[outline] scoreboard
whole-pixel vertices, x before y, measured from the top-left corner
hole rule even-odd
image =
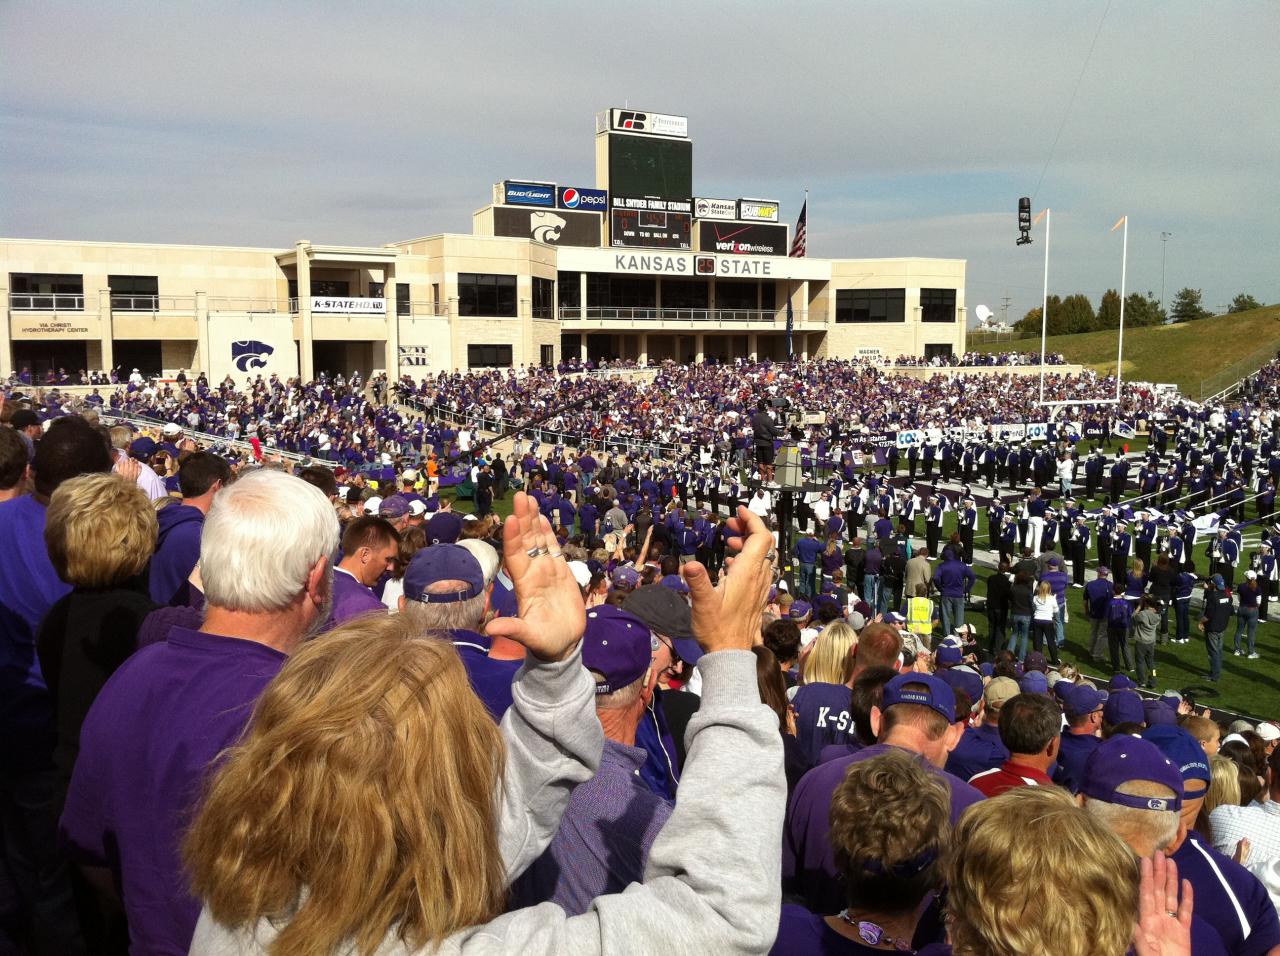
[[[692,248],[692,214],[690,201],[613,195],[611,199],[610,222],[610,244],[616,247],[662,248],[687,250]]]
[[[667,139],[652,136],[610,133],[608,137],[608,191],[618,195],[692,197],[692,144],[689,140]]]

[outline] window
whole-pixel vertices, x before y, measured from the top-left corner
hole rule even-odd
[[[433,283],[431,287],[432,289],[432,302],[437,314],[442,314],[439,311],[442,300],[441,298],[440,285],[439,283]]]
[[[652,278],[617,276],[606,273],[588,273],[587,296],[587,307],[622,308],[653,308],[656,304],[656,280]]]
[[[929,360],[936,358],[945,358],[950,357],[953,353],[953,347],[949,344],[926,344],[924,347],[924,359]]]
[[[536,319],[555,319],[555,281],[535,276],[532,281],[532,317]]]
[[[411,286],[407,283],[400,283],[396,285],[396,314],[402,316],[411,314],[411,298],[410,300]]]
[[[581,299],[580,272],[559,272],[557,278],[559,285],[559,304],[562,310],[566,309],[579,310],[582,304]]]
[[[716,305],[719,310],[755,310],[757,306],[757,283],[753,281],[718,281],[716,285]]]
[[[956,291],[952,289],[920,289],[920,300],[923,322],[947,323],[954,322],[956,318]]]
[[[511,367],[513,351],[511,345],[488,344],[473,344],[468,346],[468,368],[477,368]]]
[[[836,291],[836,323],[860,323],[905,322],[905,289],[848,289]]]
[[[763,311],[776,311],[776,283],[772,281],[762,281],[761,286],[761,304],[760,306]]]
[[[554,346],[549,344],[540,345],[540,363],[543,368],[551,368],[554,364]]]
[[[343,298],[350,298],[349,282],[345,280],[318,279],[313,277],[311,281],[311,296],[316,297]]]
[[[517,317],[516,287],[516,276],[509,275],[474,274],[463,273],[458,275],[459,304],[458,315],[466,316]],[[502,364],[510,365],[508,348],[508,361]]]
[[[662,300],[664,309],[708,309],[708,281],[697,279],[689,280],[667,279],[663,278],[662,283]]]
[[[158,281],[156,276],[138,276],[112,275],[107,277],[111,293],[111,309],[119,311],[154,311],[158,306]]]
[[[384,298],[385,284],[386,283],[370,281],[368,289],[368,297],[373,298]]]
[[[10,288],[12,308],[31,310],[82,310],[84,306],[83,297],[83,279],[82,275],[62,274],[34,274],[10,273]]]

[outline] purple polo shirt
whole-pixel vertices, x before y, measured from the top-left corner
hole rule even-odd
[[[796,738],[809,765],[818,764],[822,750],[829,745],[847,743],[853,734],[853,724],[850,709],[851,689],[843,684],[818,682],[800,686],[792,702],[796,715]]]
[[[606,739],[599,768],[591,779],[575,787],[556,834],[546,850],[513,885],[509,910],[551,901],[563,908],[569,916],[582,915],[597,897],[622,892],[629,884],[642,881],[650,847],[672,812],[672,804],[654,794],[638,775],[648,756],[645,750]]]
[[[336,566],[333,575],[333,599],[329,627],[334,627],[361,615],[373,612],[387,613],[387,609],[370,588],[366,587],[350,573]]]
[[[783,872],[784,890],[801,894],[817,913],[836,913],[845,905],[845,890],[829,839],[829,816],[832,799],[851,765],[889,751],[892,745],[876,744],[847,757],[820,764],[804,776],[796,787],[789,804],[783,839]],[[943,779],[950,789],[952,824],[956,823],[966,808],[984,798],[977,789],[920,758],[923,767]]]
[[[1242,866],[1201,841],[1195,832],[1189,832],[1185,840],[1171,858],[1177,864],[1179,878],[1191,882],[1194,893],[1196,915],[1204,918],[1218,933],[1227,951],[1235,956],[1263,956],[1280,943],[1280,918],[1263,884]]]
[[[59,828],[72,859],[83,864],[110,868],[122,897],[130,929],[132,953],[186,956],[201,906],[188,892],[180,858],[180,840],[191,820],[195,804],[215,757],[239,739],[263,690],[283,666],[287,655],[257,642],[173,627],[165,641],[138,650],[110,677],[90,709],[81,730],[80,749]]]
[[[489,654],[493,641],[487,636],[472,631],[459,629],[452,632],[452,641],[462,660],[474,692],[486,707],[496,722],[500,722],[507,709],[512,705],[512,683],[523,662],[518,660],[511,661],[491,658]]]

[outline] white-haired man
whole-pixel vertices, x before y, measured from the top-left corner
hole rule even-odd
[[[86,717],[60,829],[71,855],[98,882],[108,868],[121,895],[135,952],[178,953],[188,949],[201,905],[187,894],[178,851],[183,831],[209,765],[241,735],[259,695],[295,648],[328,619],[332,584],[332,558],[339,540],[334,510],[320,489],[279,471],[263,469],[243,477],[214,498],[201,534],[201,567],[207,610],[199,632],[174,626],[166,641],[138,650],[107,682]]]

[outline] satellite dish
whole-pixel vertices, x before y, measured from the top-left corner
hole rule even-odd
[[[981,304],[975,308],[975,313],[980,323],[986,323],[993,315],[992,311],[985,305]]]

